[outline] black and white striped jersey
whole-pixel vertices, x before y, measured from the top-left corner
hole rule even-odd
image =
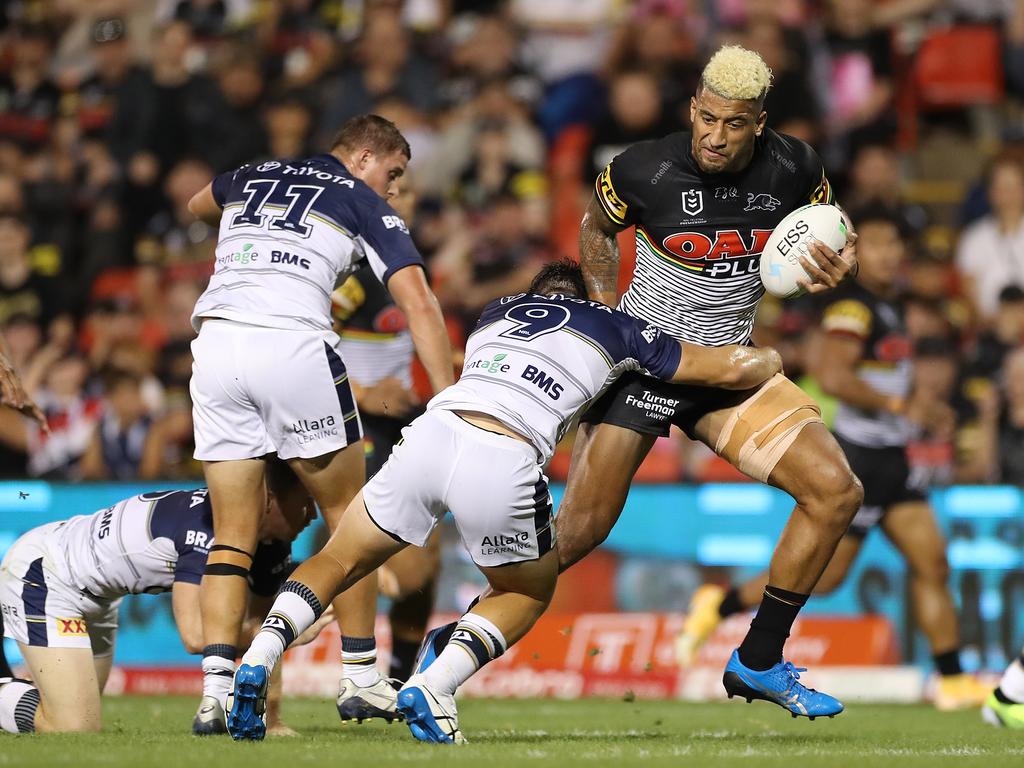
[[[851,337],[862,343],[863,351],[856,367],[856,374],[878,392],[890,396],[907,397],[911,391],[912,377],[911,344],[905,324],[902,302],[898,299],[888,300],[875,294],[859,283],[851,282],[834,291],[822,317],[822,329],[827,333]],[[910,436],[910,425],[905,417],[884,411],[870,411],[839,402],[833,423],[833,432],[848,442],[867,448],[901,447],[906,445]]]
[[[749,341],[756,310],[764,289],[759,276],[759,257],[772,230],[789,212],[808,203],[831,203],[834,197],[819,157],[805,142],[766,129],[756,141],[753,160],[738,174],[708,174],[701,171],[691,154],[691,133],[686,131],[634,145],[616,157],[597,178],[594,192],[608,216],[618,225],[635,226],[636,264],[631,284],[619,303],[620,310],[648,321],[681,340],[712,347]]]
[[[360,386],[372,386],[384,379],[392,377],[399,379],[405,387],[411,388],[414,347],[406,317],[383,285],[376,278],[368,265],[351,276],[332,293],[332,315],[336,321],[335,328],[341,339],[341,353],[350,376]]]

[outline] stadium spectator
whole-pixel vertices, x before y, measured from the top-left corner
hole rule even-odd
[[[356,115],[371,112],[374,105],[384,97],[397,96],[418,110],[430,112],[438,105],[437,79],[432,62],[414,51],[408,33],[402,26],[398,15],[389,11],[380,11],[369,16],[366,26],[356,46],[355,57],[348,64],[338,78],[329,82],[325,91],[327,97],[320,125],[323,141],[348,119]]]
[[[614,157],[636,142],[657,138],[679,128],[678,117],[665,111],[657,81],[653,74],[643,70],[622,70],[613,75],[609,85],[608,111],[595,125],[589,147],[589,161],[584,169],[583,183],[588,186]]]
[[[11,64],[9,70],[0,77],[0,102],[5,106],[0,116],[0,139],[9,140],[28,148],[37,148],[47,140],[52,129],[52,122],[57,117],[60,92],[48,76],[47,67],[52,48],[50,31],[40,24],[24,25],[15,31],[11,41]]]
[[[14,315],[24,315],[46,327],[57,317],[63,315],[66,310],[63,299],[63,293],[57,280],[39,273],[31,264],[28,249],[30,233],[27,223],[21,216],[9,213],[0,215],[0,325],[5,325]]]
[[[268,154],[275,158],[297,158],[308,154],[312,151],[311,140],[314,122],[313,112],[308,103],[297,95],[293,94],[277,98],[264,108],[263,117],[267,133]]]
[[[136,373],[112,368],[103,375],[104,391],[102,416],[96,425],[81,463],[81,478],[85,480],[109,479],[126,481],[141,477],[155,477],[154,467],[139,472],[152,425],[152,419],[147,410],[142,394],[142,381]]]
[[[706,19],[688,9],[686,3],[657,0],[653,2],[640,2],[633,5],[631,16],[617,27],[616,34],[603,68],[606,77],[614,77],[615,73],[635,69],[647,71],[656,78],[664,112],[683,126],[689,122],[688,103],[699,78],[698,53],[698,41],[708,34]]]
[[[546,91],[536,116],[547,138],[552,141],[567,125],[592,122],[597,116],[603,90],[597,74],[606,56],[611,40],[611,29],[619,10],[613,0],[512,0],[508,9],[512,18],[523,27],[525,34],[523,51],[524,59],[543,81]]]
[[[987,192],[992,212],[970,225],[963,233],[956,253],[956,264],[965,283],[967,291],[982,322],[989,322],[996,311],[1000,291],[1009,284],[1024,285],[1024,164],[1008,156],[996,160],[988,175]]]
[[[243,163],[262,158],[267,154],[268,144],[266,130],[261,115],[261,99],[265,86],[260,60],[244,52],[235,52],[221,63],[217,77],[220,98],[216,107],[218,113],[214,125],[219,134],[219,139],[206,158],[212,168],[219,170],[237,167]]]
[[[890,139],[894,129],[889,110],[893,93],[893,72],[888,31],[874,28],[873,21],[874,3],[869,0],[828,0],[824,41],[827,60],[825,75],[829,100],[826,113],[826,125],[831,141],[833,162],[849,156],[851,150],[866,142]]]
[[[1024,482],[1024,348],[1018,347],[1005,358],[1002,373],[1002,388],[1005,399],[999,418],[998,435],[998,482],[1021,486]]]

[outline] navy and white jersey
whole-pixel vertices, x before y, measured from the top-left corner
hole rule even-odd
[[[390,205],[362,181],[353,177],[335,156],[326,154],[299,161],[271,161],[245,166],[215,178],[211,186],[215,201],[224,208],[220,224],[214,274],[194,310],[191,323],[198,330],[199,318],[216,317],[265,327],[305,330],[329,330],[331,326],[331,294],[334,288],[361,265],[368,263],[377,279],[386,284],[393,273],[409,265],[423,265],[403,220]]]
[[[97,597],[114,598],[129,594],[166,592],[176,581],[200,584],[213,540],[212,511],[206,487],[193,490],[154,492],[133,496],[92,514],[72,517],[57,528],[47,542],[50,556],[64,582]],[[272,596],[287,577],[291,552],[291,543],[275,541],[259,544],[249,576],[250,587],[255,594]]]
[[[614,380],[627,371],[642,371],[658,378],[670,379],[679,367],[681,346],[654,326],[596,302],[562,296],[523,294],[498,299],[486,306],[476,328],[467,341],[464,368],[459,381],[434,397],[427,407],[488,413],[531,441],[546,464],[571,421],[591,404]]]

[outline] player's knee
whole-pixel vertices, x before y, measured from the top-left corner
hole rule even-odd
[[[911,573],[915,578],[935,584],[946,584],[950,576],[950,566],[945,551],[941,549],[933,553],[930,557],[916,558],[914,562],[910,564]]]
[[[863,487],[859,479],[849,468],[838,464],[827,464],[819,469],[808,492],[799,500],[802,506],[813,514],[829,520],[845,528],[861,506],[864,494]]]

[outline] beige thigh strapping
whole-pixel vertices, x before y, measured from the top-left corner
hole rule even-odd
[[[722,428],[715,446],[716,453],[753,478],[765,482],[805,425],[821,421],[821,409],[806,393],[781,374],[776,374],[754,395],[734,408]]]

